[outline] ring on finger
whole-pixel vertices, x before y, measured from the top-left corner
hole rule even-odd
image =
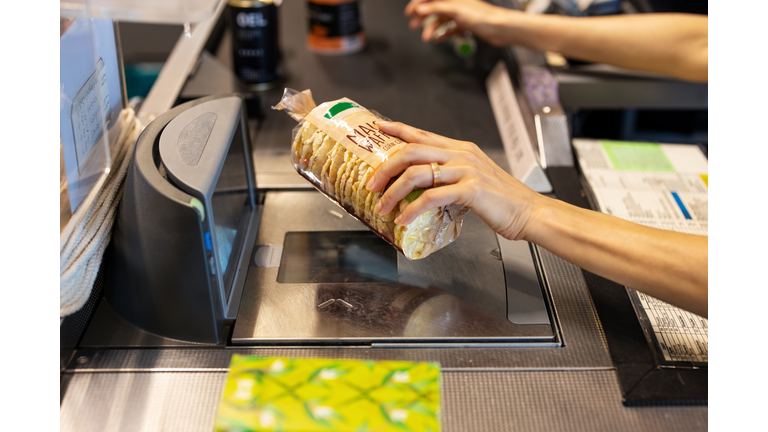
[[[432,171],[433,181],[432,188],[437,187],[441,185],[441,174],[439,166],[437,162],[432,162],[430,166],[431,166]]]

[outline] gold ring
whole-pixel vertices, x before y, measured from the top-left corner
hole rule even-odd
[[[441,185],[441,175],[438,163],[434,162],[430,164],[432,165],[431,166],[433,177],[433,181],[432,188],[437,187]]]

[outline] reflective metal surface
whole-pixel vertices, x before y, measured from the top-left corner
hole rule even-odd
[[[559,337],[564,341],[562,346],[532,349],[508,349],[509,345],[487,344],[477,347],[452,346],[412,349],[412,345],[372,344],[375,349],[343,348],[332,346],[242,346],[219,349],[186,347],[154,349],[102,349],[105,347],[80,348],[75,355],[76,360],[69,363],[66,371],[74,373],[121,371],[162,371],[202,370],[214,371],[227,370],[232,354],[265,356],[315,358],[340,358],[362,360],[397,360],[418,362],[431,361],[439,362],[444,370],[597,370],[613,370],[613,366],[599,321],[595,312],[580,269],[542,249],[538,249],[556,315],[555,324],[559,329]]]
[[[397,251],[372,231],[316,231],[312,232],[287,232],[277,280],[280,283],[353,283],[376,282],[398,282],[397,259]]]
[[[397,254],[397,282],[346,282],[321,275],[291,275],[293,283],[281,283],[277,280],[286,280],[287,262],[322,249],[317,240],[305,233],[321,231],[334,238],[345,232],[357,235],[370,232],[362,224],[343,212],[332,202],[316,191],[269,192],[265,199],[261,225],[255,246],[260,262],[253,261],[247,276],[239,313],[232,336],[232,344],[281,343],[367,345],[373,343],[396,343],[515,342],[556,343],[555,334],[548,320],[533,320],[534,324],[516,324],[507,319],[507,287],[503,262],[491,253],[500,248],[496,236],[476,215],[470,213],[465,220],[461,235],[454,244],[423,260],[411,261]],[[274,251],[270,246],[285,245],[285,238],[292,238],[301,235],[284,246],[279,266],[274,266]],[[528,277],[537,278],[529,252],[528,265],[518,256],[518,269],[529,270]],[[325,271],[342,272],[338,265],[324,261]],[[339,252],[330,247],[326,252],[338,259]],[[312,250],[307,253],[297,250],[303,244]],[[382,266],[386,268],[387,259],[380,257]],[[350,273],[351,281],[363,280]],[[510,261],[514,255],[507,251]]]
[[[531,264],[533,251],[529,243],[525,242],[507,240],[497,234],[497,239],[499,243],[501,255],[504,265],[506,283],[508,316],[509,321],[519,324],[550,324],[550,320],[546,309],[538,276],[534,268]]]
[[[565,113],[560,103],[559,84],[547,65],[543,53],[520,47],[507,47],[504,52],[511,63],[512,76],[513,82],[519,82],[521,92],[524,96],[523,109],[526,126],[531,137],[535,137],[540,164],[544,168],[559,166],[574,166],[571,147],[569,127]]]

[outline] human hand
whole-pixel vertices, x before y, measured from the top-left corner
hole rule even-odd
[[[409,26],[413,29],[421,28],[424,24],[422,32],[422,41],[427,42],[432,40],[437,29],[446,22],[453,21],[457,24],[453,29],[447,31],[436,39],[437,43],[444,41],[454,34],[468,30],[489,43],[496,46],[502,46],[508,44],[504,30],[505,17],[518,12],[504,8],[498,7],[481,0],[411,0],[405,8],[405,14],[411,18]],[[437,18],[424,25],[426,18],[434,15]]]
[[[469,207],[492,229],[507,239],[518,240],[526,237],[528,223],[537,204],[544,198],[507,173],[499,167],[473,143],[454,140],[424,131],[396,122],[376,122],[381,131],[399,137],[409,143],[380,165],[367,185],[368,189],[374,192],[382,190],[394,176],[401,174],[382,195],[375,209],[376,213],[383,215],[387,214],[416,187],[427,189],[416,199],[407,205],[395,222],[400,225],[407,225],[423,213],[431,209],[455,203]],[[433,188],[433,174],[430,165],[433,161],[439,164],[442,186]]]

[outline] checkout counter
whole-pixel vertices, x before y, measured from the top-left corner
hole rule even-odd
[[[284,87],[312,90],[316,102],[347,97],[392,119],[456,139],[474,141],[504,170],[510,167],[485,87],[485,77],[502,60],[519,88],[526,88],[523,71],[539,70],[538,82],[554,75],[535,53],[497,49],[480,44],[470,63],[447,47],[423,44],[401,14],[407,1],[367,0],[362,13],[368,46],[355,55],[326,56],[310,53],[305,47],[305,4],[297,1],[285,1],[279,9],[283,78],[275,87],[236,98],[225,94],[244,91],[232,77],[231,41],[222,17],[223,5],[178,44],[138,114],[153,121],[138,141],[133,170],[146,170],[129,178],[121,211],[147,221],[151,211],[185,214],[180,224],[205,236],[194,210],[142,205],[147,193],[136,179],[182,183],[199,186],[201,200],[214,185],[174,165],[162,141],[213,108],[228,130],[224,141],[252,155],[242,169],[253,194],[245,198],[245,207],[228,266],[213,254],[177,252],[179,264],[210,261],[213,271],[173,285],[168,279],[137,276],[130,271],[131,239],[140,229],[118,215],[113,242],[108,249],[89,303],[61,324],[61,430],[211,430],[232,354],[245,355],[440,362],[441,368],[442,425],[445,431],[517,430],[707,430],[706,368],[684,368],[662,371],[648,359],[647,344],[635,318],[622,313],[629,303],[624,288],[585,272],[535,245],[501,239],[471,212],[456,243],[423,260],[408,261],[314,189],[289,163],[290,138],[295,122],[284,113],[268,109],[279,101]],[[546,171],[553,187],[550,195],[589,208],[589,194],[573,161],[565,112],[557,99],[537,100],[531,96],[544,93],[520,91],[523,116],[549,162]],[[200,279],[207,280],[210,299],[191,293]],[[182,245],[156,244],[157,253],[185,249]],[[227,165],[230,155],[222,151],[218,163]],[[668,392],[662,390],[673,376],[677,381]]]

